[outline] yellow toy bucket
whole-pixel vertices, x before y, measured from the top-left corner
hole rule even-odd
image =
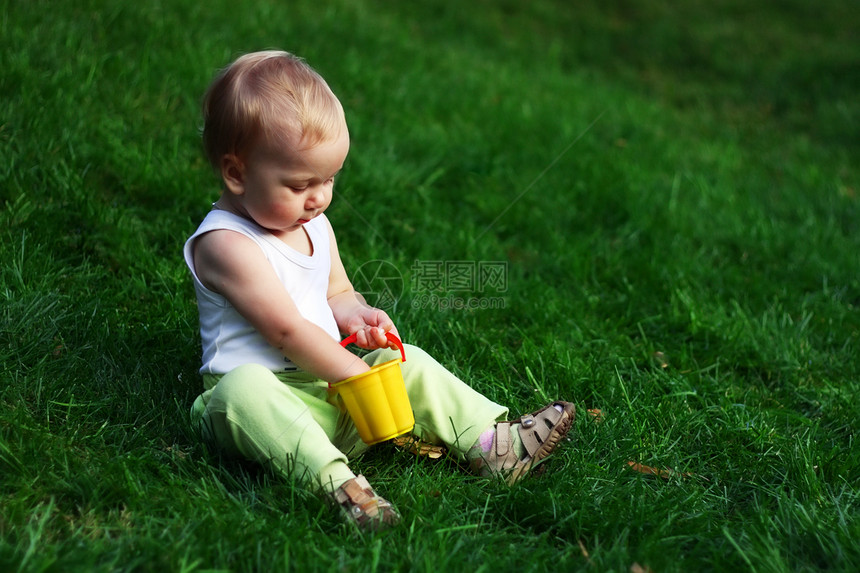
[[[414,428],[415,420],[407,394],[401,370],[400,363],[405,361],[405,352],[400,340],[393,333],[386,333],[387,338],[399,348],[402,357],[372,367],[368,372],[331,384],[331,388],[339,394],[363,441],[369,445],[385,441],[410,431]],[[340,342],[344,347],[355,341],[356,337],[354,334]]]

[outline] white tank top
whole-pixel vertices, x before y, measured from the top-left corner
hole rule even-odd
[[[339,331],[327,300],[327,294],[331,264],[328,225],[323,214],[304,225],[313,247],[312,256],[302,254],[288,246],[265,229],[246,219],[226,211],[213,210],[205,218],[197,230],[184,245],[184,257],[193,277],[199,312],[203,355],[200,374],[224,374],[241,365],[249,363],[261,364],[274,372],[290,372],[300,370],[297,366],[264,339],[245,318],[240,315],[224,297],[207,289],[198,278],[193,261],[193,241],[202,234],[215,230],[231,230],[247,236],[260,247],[304,318],[321,327],[335,339],[339,341]]]

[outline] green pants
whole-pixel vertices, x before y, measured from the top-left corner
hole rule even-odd
[[[329,491],[354,476],[346,463],[367,449],[348,415],[338,404],[339,398],[328,391],[328,384],[307,374],[276,374],[259,365],[246,364],[222,376],[205,376],[206,391],[198,397],[192,408],[192,415],[199,424],[204,437],[227,453],[270,465],[277,472],[285,473],[298,470]],[[416,421],[414,434],[426,442],[445,445],[459,459],[476,442],[480,434],[507,413],[507,409],[491,401],[468,386],[421,349],[405,344],[407,360],[402,365],[403,377]],[[396,358],[400,353],[387,349],[372,351],[363,359],[372,366]]]

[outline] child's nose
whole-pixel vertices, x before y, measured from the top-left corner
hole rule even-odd
[[[315,185],[310,191],[307,197],[306,204],[311,207],[316,207],[322,204],[324,200],[325,194],[325,189],[323,185]]]

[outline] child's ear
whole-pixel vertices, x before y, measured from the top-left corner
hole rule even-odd
[[[244,192],[244,165],[241,159],[235,155],[228,154],[221,157],[220,168],[222,178],[228,190],[235,195],[242,195]]]

